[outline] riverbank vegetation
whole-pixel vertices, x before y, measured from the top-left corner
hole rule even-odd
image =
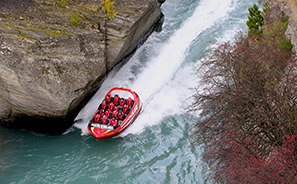
[[[247,24],[250,30],[248,34],[239,33],[234,43],[218,44],[201,59],[202,63],[196,72],[201,76],[201,80],[196,89],[196,93],[193,97],[194,101],[189,110],[190,112],[199,113],[200,117],[193,126],[192,137],[195,143],[204,145],[203,159],[210,169],[209,178],[215,182],[222,183],[297,183],[297,147],[296,143],[297,129],[297,69],[295,56],[293,55],[291,42],[285,36],[288,22],[288,18],[278,7],[271,3],[265,5],[263,12],[259,13],[256,5],[249,9],[250,16]]]

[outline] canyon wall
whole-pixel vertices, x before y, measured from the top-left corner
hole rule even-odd
[[[162,22],[163,15],[160,8],[164,1],[150,0],[115,0],[114,8],[118,12],[113,19],[107,19],[100,0],[69,0],[65,1],[55,0],[2,0],[0,4],[0,124],[7,127],[54,135],[61,134],[73,124],[74,119],[81,109],[98,89],[106,76],[113,67],[128,60],[135,50]]]

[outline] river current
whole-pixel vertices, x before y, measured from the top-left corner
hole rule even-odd
[[[191,88],[197,86],[197,78],[194,74],[200,58],[206,50],[211,47],[211,42],[224,42],[232,40],[237,32],[242,31],[246,32],[247,28],[245,24],[248,16],[248,10],[257,0],[168,0],[161,6],[165,17],[163,29],[160,33],[153,33],[148,39],[137,51],[127,64],[120,69],[112,71],[100,89],[77,117],[74,125],[61,136],[47,136],[39,134],[10,130],[0,126],[0,184],[62,183],[82,184],[103,183],[191,183],[209,183],[204,174],[207,170],[201,161],[202,150],[198,147],[193,147],[189,137],[191,121],[187,118],[186,108],[191,102],[190,96],[195,92]],[[120,137],[102,141],[98,141],[88,133],[86,126],[107,91],[116,85],[133,89],[138,93],[144,105],[141,113],[134,123]]]

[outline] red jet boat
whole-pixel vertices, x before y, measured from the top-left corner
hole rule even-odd
[[[101,140],[108,139],[119,135],[131,125],[135,120],[138,116],[142,108],[142,104],[140,99],[137,93],[129,89],[117,87],[110,90],[105,96],[105,98],[99,106],[96,112],[90,121],[88,125],[88,130],[96,139]]]

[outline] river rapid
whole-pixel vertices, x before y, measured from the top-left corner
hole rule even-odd
[[[91,100],[79,114],[74,125],[61,136],[46,136],[40,134],[16,131],[0,127],[0,183],[6,184],[59,183],[83,184],[102,183],[190,183],[210,183],[204,173],[208,170],[201,161],[202,150],[198,147],[193,147],[189,137],[191,123],[185,110],[191,103],[191,95],[195,92],[190,89],[197,85],[198,78],[195,74],[195,69],[199,64],[199,60],[206,50],[211,47],[211,42],[224,42],[232,40],[237,32],[242,31],[246,32],[247,28],[245,24],[248,16],[248,8],[259,1],[255,0],[168,0],[161,6],[165,17],[163,29],[160,33],[153,33],[148,39],[137,51],[127,64],[120,69],[114,69],[110,74],[100,89]],[[138,93],[143,103],[143,110],[134,123],[119,137],[102,141],[96,140],[87,130],[86,126],[107,91],[116,86],[120,86],[133,89]]]

